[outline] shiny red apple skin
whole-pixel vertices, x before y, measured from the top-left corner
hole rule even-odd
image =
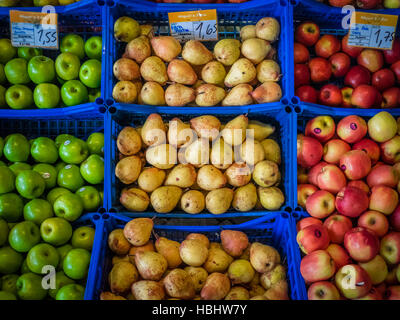
[[[332,84],[325,84],[321,89],[319,93],[319,99],[318,99],[321,104],[330,106],[335,107],[339,107],[342,103],[342,93],[340,89],[336,85]]]
[[[381,51],[374,49],[363,49],[363,51],[358,55],[357,60],[358,65],[362,66],[366,68],[371,72],[373,73],[383,68],[384,60],[383,55]]]
[[[310,82],[310,71],[307,65],[305,64],[297,64],[294,66],[295,88],[305,85],[308,85]]]
[[[333,139],[328,141],[327,141],[324,146],[324,153],[323,160],[329,163],[335,164],[339,164],[340,159],[342,155],[351,150],[351,148],[349,144],[344,141],[340,139]]]
[[[378,254],[380,247],[380,243],[378,238],[374,232],[368,229],[361,227],[355,227],[347,232],[344,237],[344,245],[351,258],[358,262],[367,262],[371,260]]]
[[[350,56],[350,57],[355,58],[360,54],[363,49],[364,48],[353,46],[349,46],[347,42],[348,40],[348,34],[342,38],[342,43],[341,41],[342,47],[342,51]]]
[[[367,124],[364,119],[355,115],[351,115],[341,119],[337,125],[337,133],[340,138],[348,143],[355,143],[359,141],[364,138],[367,133],[368,129],[367,128]]]
[[[352,95],[351,102],[354,106],[365,109],[374,107],[377,102],[377,96],[378,92],[376,88],[372,86],[363,84],[355,88]]]
[[[298,164],[306,168],[311,167],[318,163],[321,159],[323,154],[323,148],[320,142],[316,139],[310,137],[304,136],[299,134],[297,140],[297,156]]]
[[[294,45],[294,62],[295,64],[300,63],[305,63],[309,61],[309,56],[310,58],[309,51],[306,46],[301,43],[297,42],[295,42]]]
[[[396,76],[397,83],[400,84],[400,60],[392,64],[390,68],[394,73]]]
[[[330,57],[334,54],[340,51],[341,47],[341,43],[337,37],[333,35],[329,34],[324,34],[323,36],[319,38],[319,39],[315,45],[315,52],[317,56],[328,59]]]
[[[344,85],[347,86],[354,88],[358,87],[359,85],[366,84],[370,84],[371,80],[371,74],[368,69],[365,68],[361,66],[352,66],[346,75],[344,81]]]
[[[304,85],[306,86],[301,86],[296,89],[296,95],[300,100],[300,101],[312,103],[317,103],[318,99],[318,91],[313,87],[309,85]]]
[[[384,50],[383,53],[385,60],[386,63],[391,65],[400,60],[400,40],[399,38],[395,38],[393,42],[393,45],[391,50]]]
[[[374,141],[370,139],[366,138],[358,142],[353,145],[353,150],[361,150],[365,151],[370,158],[371,160],[371,164],[374,165],[379,160],[380,156],[380,149],[378,144]]]
[[[323,82],[329,80],[332,74],[331,66],[330,62],[326,59],[319,57],[315,57],[310,60],[309,65],[310,70],[311,74],[311,81],[317,83]]]
[[[390,69],[386,68],[376,71],[372,76],[372,80],[371,82],[373,86],[381,92],[395,85],[395,77],[394,73]]]
[[[318,41],[320,34],[320,30],[317,24],[313,22],[307,21],[302,23],[298,26],[297,27],[295,31],[295,39],[296,41],[301,43],[308,47],[312,46]]]
[[[382,94],[382,100],[381,107],[384,108],[398,108],[400,105],[400,88],[396,87],[392,87],[390,88],[385,90]]]
[[[368,209],[369,201],[368,195],[362,190],[358,188],[352,187],[347,186],[340,191],[336,196],[336,200],[335,204],[338,212],[350,218],[355,218],[359,216]]]
[[[349,70],[351,65],[351,61],[350,57],[346,54],[342,52],[338,52],[333,54],[333,55],[329,57],[329,60],[332,66],[332,72],[333,76],[339,78],[345,76]]]

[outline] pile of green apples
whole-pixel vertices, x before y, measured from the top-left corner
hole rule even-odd
[[[81,227],[73,230],[71,223],[79,218],[85,210],[89,212],[95,210],[101,205],[103,196],[104,162],[103,158],[104,134],[97,132],[90,135],[86,141],[67,134],[60,134],[54,141],[46,137],[40,137],[29,141],[26,137],[18,133],[0,139],[0,166],[0,300],[5,299],[41,300],[48,297],[59,300],[83,299],[85,289],[84,285],[90,263],[91,251],[95,230],[90,227]],[[42,287],[44,277],[49,277],[49,266],[53,266],[55,274],[55,288]]]
[[[102,40],[100,36],[93,36],[84,41],[82,37],[76,34],[68,34],[61,40],[60,47],[61,52],[54,61],[45,55],[42,49],[29,47],[13,47],[10,40],[6,38],[0,39],[0,108],[29,109],[35,106],[40,109],[47,109],[62,106],[72,106],[94,101],[100,96],[101,74]]]

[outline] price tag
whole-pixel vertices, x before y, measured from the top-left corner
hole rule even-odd
[[[205,41],[218,40],[218,22],[216,9],[211,10],[205,10],[168,13],[171,35],[182,42],[189,40],[196,40]]]
[[[35,47],[49,49],[58,49],[58,38],[57,15],[56,13],[28,12],[22,11],[10,10],[11,41],[14,47]]]
[[[398,18],[398,15],[393,15],[370,13],[354,11],[351,17],[350,28],[348,40],[348,45],[360,47],[380,49],[392,49],[392,46],[395,35]]]

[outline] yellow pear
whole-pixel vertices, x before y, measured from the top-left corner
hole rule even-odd
[[[197,183],[201,189],[209,191],[221,188],[225,186],[227,182],[227,180],[224,174],[218,169],[212,165],[205,165],[199,169],[197,176]]]
[[[142,164],[141,159],[137,156],[129,156],[120,160],[117,164],[115,168],[115,174],[116,176],[122,183],[127,184],[131,184],[135,182],[139,176],[139,175],[141,171]]]
[[[128,156],[133,155],[139,152],[142,146],[142,141],[140,136],[137,131],[133,127],[127,126],[122,129],[118,135],[117,140],[117,147],[120,152],[124,155]]]
[[[160,57],[163,61],[167,62],[171,61],[181,53],[182,48],[178,40],[171,36],[161,36],[157,37],[153,37],[150,41],[152,47],[156,56]]]
[[[165,277],[163,281],[165,289],[167,293],[170,297],[182,299],[186,300],[190,300],[194,298],[195,294],[195,288],[191,277],[187,271],[178,268],[173,270]]]
[[[240,35],[242,42],[248,39],[255,38],[256,38],[256,26],[254,25],[247,25],[243,27],[242,27],[240,31]]]
[[[165,96],[164,90],[160,84],[156,82],[152,81],[149,81],[144,84],[140,92],[140,97],[143,104],[150,105],[161,105],[161,106],[166,104],[164,94]]]
[[[206,84],[202,85],[196,89],[196,104],[199,106],[214,106],[220,103],[225,97],[226,93],[224,89],[220,87],[210,84]]]
[[[139,23],[135,20],[131,18],[126,16],[121,16],[123,17],[118,18],[114,24],[114,36],[117,41],[126,42],[128,42],[140,36],[140,28]]]
[[[215,272],[210,274],[207,278],[204,286],[201,291],[201,298],[204,300],[220,300],[224,299],[229,292],[231,288],[231,284],[229,278],[224,274]]]
[[[150,199],[152,206],[156,212],[161,213],[167,213],[172,211],[178,204],[182,194],[182,189],[178,187],[174,186],[161,186],[152,192]]]
[[[138,95],[137,88],[131,81],[121,81],[117,82],[113,89],[112,94],[113,97],[116,102],[125,103],[135,103],[137,99]]]
[[[223,250],[219,248],[210,248],[209,251],[208,257],[203,266],[205,270],[209,273],[218,272],[224,272],[226,271],[233,260],[233,258]]]
[[[239,145],[245,140],[246,136],[246,131],[248,123],[248,118],[244,115],[240,115],[228,122],[225,126],[221,133],[222,136],[225,142],[233,146],[235,146]]]
[[[251,282],[255,274],[255,271],[249,261],[242,259],[237,259],[230,264],[228,271],[228,275],[233,284],[243,284]]]
[[[251,171],[249,167],[246,163],[242,162],[234,162],[225,172],[226,177],[227,175],[228,182],[230,185],[236,187],[240,187],[245,185],[249,183],[251,179]]]
[[[268,272],[261,275],[260,280],[261,285],[267,290],[269,289],[276,284],[281,280],[285,280],[286,278],[286,272],[285,267],[279,264],[272,270]]]
[[[213,140],[219,135],[219,131],[221,126],[219,119],[214,116],[210,115],[203,115],[191,119],[190,122],[191,127],[192,127],[198,136],[202,138],[210,138],[208,139]]]
[[[256,120],[250,120],[248,124],[248,130],[252,130],[250,132],[248,131],[249,136],[254,138],[254,140],[261,141],[265,139],[275,132],[275,127],[269,124],[263,123]]]
[[[221,138],[220,138],[213,143],[210,156],[210,160],[211,162],[216,168],[221,169],[227,169],[233,162],[233,152],[232,147],[228,144]]]
[[[165,293],[163,285],[160,282],[147,280],[142,280],[135,282],[132,286],[132,293],[135,299],[138,300],[163,300],[165,297]]]
[[[261,204],[265,209],[273,211],[279,210],[283,204],[285,200],[285,198],[282,192],[279,188],[275,187],[258,187],[258,197],[261,203]]]
[[[262,147],[263,145],[265,155],[265,159],[268,160],[272,161],[278,164],[278,165],[281,164],[281,152],[279,144],[274,140],[272,139],[266,139],[262,141],[261,142]]]
[[[278,282],[265,292],[264,295],[268,300],[289,300],[288,293],[288,284],[286,280],[281,280]]]
[[[169,143],[175,147],[179,147],[184,146],[192,142],[194,137],[194,133],[189,124],[183,122],[178,118],[174,118],[169,122],[168,133],[168,139]]]
[[[262,83],[269,81],[279,81],[281,77],[281,70],[279,65],[276,61],[269,59],[268,60],[264,60],[260,63],[258,64],[256,68],[258,81]]]
[[[191,214],[195,214],[199,213],[203,211],[205,207],[205,197],[203,193],[197,190],[189,190],[182,195],[181,200],[181,207],[184,212]]]
[[[280,262],[280,254],[276,249],[271,246],[263,244],[258,242],[251,243],[250,252],[250,262],[252,266],[257,272],[262,273],[266,273],[274,269]]]
[[[239,84],[252,82],[256,77],[256,69],[253,63],[249,60],[245,58],[241,58],[234,63],[230,69],[226,77],[224,82],[226,87],[233,87]]]
[[[183,60],[175,59],[168,64],[167,73],[170,80],[170,81],[186,85],[193,85],[195,84],[197,80],[197,76],[190,64]]]
[[[165,91],[165,99],[168,106],[172,106],[181,107],[186,105],[195,100],[196,96],[195,95],[195,90],[189,87],[176,83],[178,84],[173,84],[169,86],[168,87]]]
[[[155,56],[151,56],[151,57],[146,58],[143,62],[140,67],[140,72],[142,77],[147,81],[153,81],[157,82],[161,85],[165,85],[168,80],[167,72],[166,67],[164,63],[159,57]]]
[[[248,165],[252,167],[261,161],[265,159],[264,149],[259,141],[251,139],[246,139],[240,147],[240,151],[241,161],[245,161]]]
[[[164,273],[168,267],[168,263],[164,256],[159,253],[151,251],[140,251],[135,254],[135,264],[140,275],[143,279],[148,280],[159,281]]]
[[[279,101],[282,97],[282,93],[280,85],[278,83],[271,81],[267,81],[262,84],[253,91],[252,94],[253,99],[257,101],[257,103],[264,103],[275,102]]]
[[[153,146],[164,143],[166,140],[166,134],[167,130],[160,115],[155,113],[149,115],[146,120],[141,130],[141,136],[144,143],[148,146]]]
[[[268,160],[264,160],[257,163],[254,168],[253,175],[253,179],[257,184],[258,185],[262,187],[270,187],[276,185],[280,180],[281,176],[278,165],[274,162]]]
[[[189,275],[191,279],[194,286],[194,288],[196,292],[200,292],[203,287],[208,276],[207,272],[204,268],[200,267],[193,267],[189,266],[184,268],[184,269]]]
[[[125,238],[123,233],[123,229],[115,229],[109,234],[108,239],[108,246],[112,252],[113,252],[118,255],[126,255],[130,249],[131,245]]]
[[[121,193],[120,200],[121,203],[127,210],[137,212],[141,212],[146,211],[150,202],[150,200],[147,194],[147,193],[140,189],[136,188],[130,188],[128,189],[123,189]]]
[[[123,294],[129,291],[133,283],[139,279],[139,274],[135,266],[129,262],[120,262],[115,264],[111,270],[109,274],[109,280],[110,288],[112,293]]]
[[[100,300],[127,300],[127,299],[121,296],[113,294],[114,293],[108,292],[102,292],[100,295]]]
[[[172,168],[177,162],[177,150],[172,146],[168,144],[160,144],[162,145],[157,145],[147,149],[146,152],[146,159],[148,163],[157,168],[166,170]]]
[[[126,56],[126,58],[129,58],[134,60],[138,63],[140,64],[147,58],[151,56],[151,48],[150,43],[148,38],[144,36],[139,36],[139,37],[135,39],[130,41],[127,45],[125,50]]]
[[[220,214],[224,213],[229,210],[233,197],[233,193],[232,189],[226,188],[223,188],[219,189],[213,190],[208,193],[206,197],[206,207],[209,212],[213,214]]]
[[[145,244],[149,241],[152,229],[153,229],[153,220],[148,218],[137,218],[128,222],[124,227],[123,232],[125,237],[132,245],[137,246],[141,246]]]
[[[162,170],[157,168],[145,168],[140,174],[138,178],[138,186],[143,190],[146,192],[151,192],[163,184],[166,175],[165,171]]]
[[[196,40],[190,40],[185,43],[185,44],[182,51],[182,58],[193,65],[203,65],[213,60],[213,55],[200,41]]]
[[[252,38],[244,41],[242,45],[241,51],[242,55],[251,61],[252,63],[257,64],[264,60],[267,55],[271,49],[271,47],[270,43],[264,40],[256,38]]]
[[[184,153],[185,160],[196,167],[200,167],[201,166],[209,163],[209,143],[208,139],[197,139],[191,144],[187,147],[185,148]]]
[[[180,255],[184,263],[190,266],[194,267],[198,267],[204,264],[208,256],[208,249],[206,245],[201,241],[194,239],[186,239],[181,243],[180,248]]]
[[[216,61],[212,61],[208,63],[202,68],[201,74],[202,80],[206,82],[207,83],[216,85],[224,87],[224,80],[226,76],[226,72],[225,68],[222,64],[221,62]]]
[[[257,38],[263,39],[271,42],[275,41],[279,38],[280,30],[280,25],[278,21],[274,18],[270,17],[266,17],[259,20],[256,25],[256,34]]]
[[[241,44],[239,40],[235,39],[223,39],[219,41],[215,44],[214,50],[214,54],[217,60],[223,64],[227,66],[229,66],[239,59],[240,55],[240,48]]]
[[[196,83],[191,87],[195,90],[202,85],[205,84],[205,81],[201,80],[197,80]]]
[[[144,36],[148,37],[150,39],[154,37],[154,30],[152,25],[140,25],[140,27],[141,35]]]
[[[261,285],[257,284],[252,284],[254,285],[250,285],[250,288],[249,293],[251,298],[256,297],[262,297],[265,292],[265,290]],[[263,300],[266,300],[265,296]]]
[[[140,73],[138,64],[134,61],[130,59],[126,58],[120,58],[114,63],[113,68],[113,73],[116,78],[121,81],[129,81],[136,80],[140,78]]]
[[[237,210],[242,212],[251,211],[255,206],[257,202],[257,190],[254,184],[250,183],[246,185],[239,188],[235,190],[232,203],[233,208]]]
[[[239,84],[232,88],[228,93],[222,102],[222,106],[235,106],[248,105],[253,103],[254,101],[251,95],[252,90],[253,92],[253,88],[251,85],[247,84]]]
[[[207,236],[203,234],[199,233],[191,233],[187,235],[185,239],[186,240],[192,239],[193,240],[197,240],[201,242],[208,248],[210,247],[210,242]]]
[[[248,290],[243,287],[239,286],[235,286],[234,288],[233,286],[225,298],[225,300],[248,300],[250,299],[250,295]]]
[[[155,243],[155,247],[158,253],[159,253],[165,257],[168,263],[168,267],[171,268],[176,268],[180,265],[182,264],[182,260],[180,257],[179,249],[180,245],[180,243],[172,240],[170,240],[164,237],[161,237],[157,239]]]
[[[195,183],[197,174],[195,168],[190,164],[178,164],[169,172],[165,181],[165,185],[170,185],[177,186],[183,188],[188,188],[190,187]]]

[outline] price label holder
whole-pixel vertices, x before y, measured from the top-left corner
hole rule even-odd
[[[48,49],[58,49],[58,32],[57,13],[28,12],[24,11],[10,10],[11,43],[15,47],[34,47]]]
[[[218,21],[216,8],[211,10],[204,10],[180,12],[174,12],[168,13],[171,35],[182,42],[189,40],[209,41],[218,40]]]
[[[379,49],[385,50],[392,49],[392,46],[395,35],[398,18],[398,15],[392,15],[362,12],[358,11],[353,11],[351,18],[348,41],[348,45],[360,47]]]

